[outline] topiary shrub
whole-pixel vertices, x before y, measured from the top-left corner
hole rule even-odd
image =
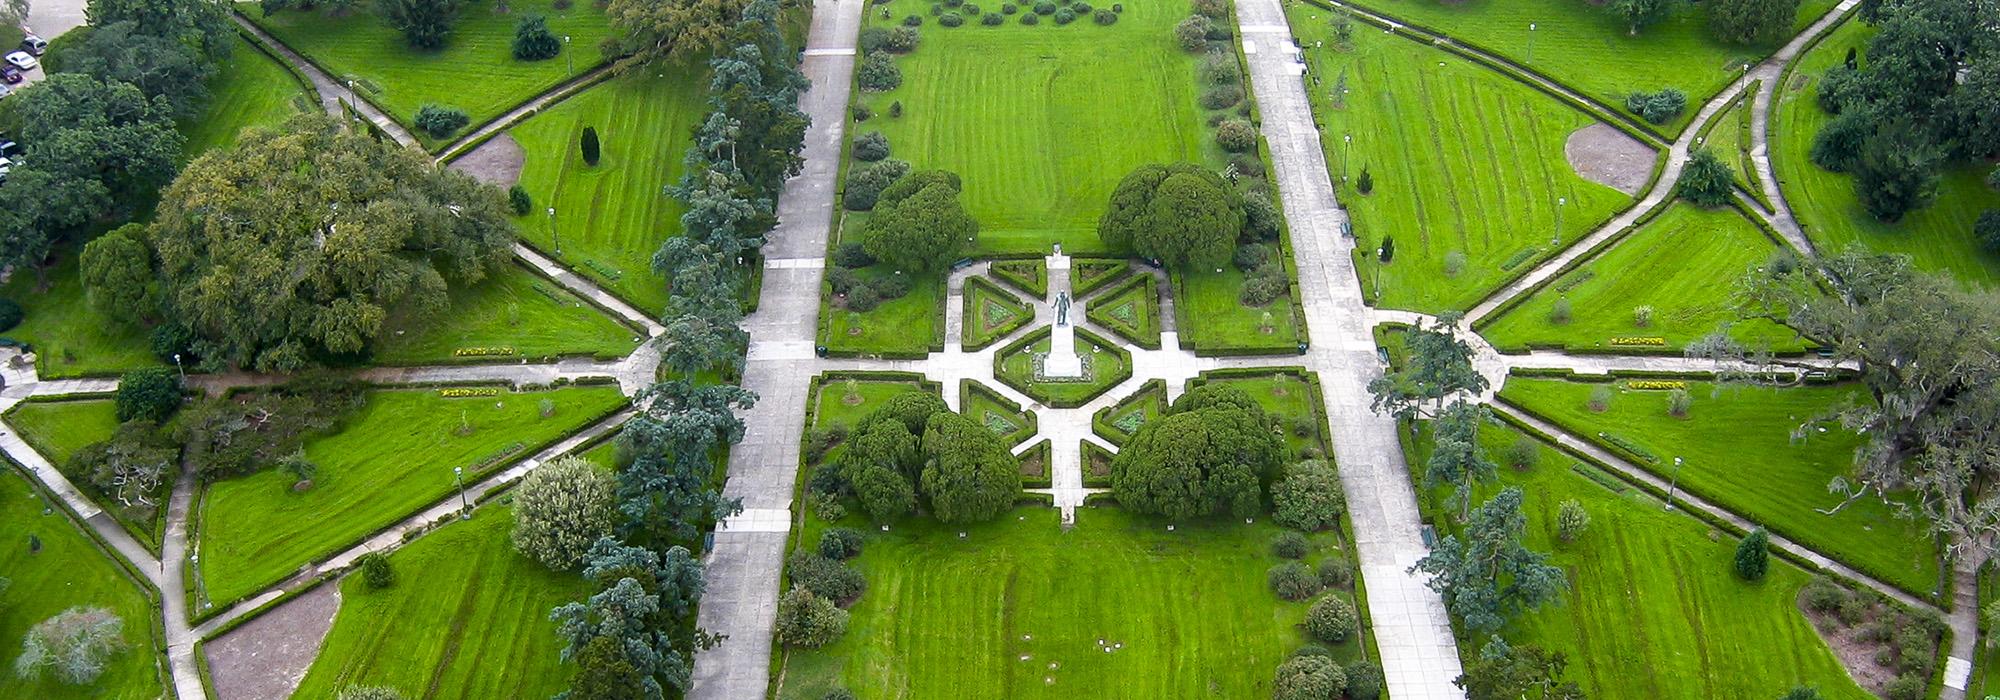
[[[865,285],[856,285],[847,294],[844,305],[847,310],[866,313],[873,310],[880,305],[880,295],[873,287]]]
[[[1021,16],[1019,22],[1023,25],[1033,26],[1039,23],[1041,15],[1033,13],[1026,13]]]
[[[525,216],[531,211],[533,206],[531,196],[525,188],[517,184],[510,187],[508,195],[510,209],[515,216]]]
[[[872,118],[873,114],[872,110],[865,104],[857,104],[851,110],[852,120],[858,123],[867,121],[868,119]]]
[[[1336,644],[1344,643],[1355,630],[1359,621],[1357,612],[1352,605],[1338,596],[1328,596],[1315,603],[1310,609],[1305,620],[1305,627],[1313,637],[1327,643]]]
[[[162,422],[179,408],[183,399],[181,387],[174,369],[154,367],[126,372],[119,379],[116,392],[116,417],[121,422],[139,420]]]
[[[1365,660],[1359,660],[1345,669],[1348,684],[1346,691],[1348,700],[1376,700],[1380,698],[1385,685],[1385,680],[1382,669],[1373,663]]]
[[[395,577],[394,572],[385,554],[381,552],[372,552],[361,556],[358,562],[364,582],[370,590],[379,590],[393,585]]]
[[[964,0],[941,0],[941,4],[948,8],[958,8],[964,4]]]
[[[965,3],[959,10],[960,14],[967,17],[977,17],[983,14],[982,9],[974,3]]]
[[[420,107],[415,116],[414,122],[417,127],[435,139],[446,139],[469,123],[469,117],[463,111],[453,107],[429,104]]]
[[[1054,13],[1059,6],[1050,0],[1038,0],[1033,6],[1034,13],[1040,15],[1049,15]]]
[[[910,14],[905,17],[902,22],[905,27],[914,28],[922,25],[924,21],[922,16],[914,14]]]
[[[880,161],[888,157],[892,151],[889,141],[885,135],[878,131],[870,131],[856,138],[852,148],[852,154],[855,159],[866,162]]]
[[[837,527],[826,530],[821,536],[817,548],[821,556],[834,560],[847,560],[859,555],[863,549],[863,542],[861,534],[853,528]]]
[[[1019,7],[1012,3],[1003,3],[1000,7],[1000,12],[1004,15],[1008,15],[1010,16],[1018,13]]]
[[[515,35],[512,46],[513,57],[519,60],[532,61],[546,60],[556,56],[561,52],[562,44],[548,28],[544,17],[540,14],[530,13],[522,16],[517,22]]]
[[[891,118],[900,118],[903,114],[903,108],[902,103],[899,101],[893,101],[889,110],[889,114]]]
[[[1635,92],[1627,96],[1626,105],[1628,110],[1655,124],[1665,124],[1679,116],[1686,109],[1686,94],[1675,88],[1667,88],[1653,93]]]
[[[1204,50],[1207,46],[1211,23],[1208,18],[1198,15],[1194,15],[1183,20],[1175,26],[1174,35],[1178,44],[1183,50],[1191,52]]]
[[[1206,83],[1213,85],[1235,85],[1241,83],[1241,69],[1234,57],[1218,53],[1213,53],[1204,58],[1198,70],[1201,79]]]
[[[1319,579],[1323,587],[1331,589],[1348,587],[1352,584],[1354,575],[1353,565],[1341,559],[1328,559],[1320,562],[1318,566]]]
[[[1240,87],[1233,85],[1223,85],[1212,87],[1203,93],[1199,100],[1200,105],[1206,109],[1215,110],[1226,109],[1239,103],[1244,97],[1243,91]],[[1106,12],[1100,9],[1098,13],[1100,16]]]
[[[963,16],[955,13],[945,13],[939,17],[939,24],[944,27],[951,28],[962,26],[964,22]]]
[[[1104,9],[1097,9],[1092,14],[1093,20],[1097,25],[1106,26],[1115,24],[1118,18],[1118,14],[1112,11]]]
[[[1333,700],[1341,696],[1347,684],[1344,669],[1328,656],[1294,656],[1279,665],[1274,683],[1273,700]]]
[[[875,53],[867,56],[863,59],[857,73],[858,84],[864,91],[877,92],[892,90],[900,86],[902,80],[902,76],[892,57],[885,53]],[[946,17],[956,17],[956,15],[946,15]],[[939,22],[945,23],[942,17]],[[948,23],[947,26],[957,26]]]
[[[1067,7],[1058,9],[1051,17],[1058,25],[1066,25],[1075,21],[1077,16],[1076,12]]]
[[[581,155],[586,164],[593,167],[597,165],[601,156],[601,144],[595,128],[587,125],[582,132],[580,140]]]
[[[1754,530],[1739,543],[1734,559],[1734,568],[1738,575],[1747,581],[1757,581],[1762,579],[1768,570],[1769,562],[1769,538],[1764,529],[1760,528]]]
[[[1216,129],[1215,139],[1218,145],[1224,150],[1231,153],[1241,153],[1251,150],[1256,146],[1257,138],[1255,130],[1245,120],[1231,119],[1221,123]]]
[[[908,53],[918,48],[921,42],[921,33],[910,27],[897,27],[890,30],[888,41],[883,47],[894,53]]]
[[[843,606],[859,598],[865,589],[865,581],[860,572],[836,560],[828,558],[816,552],[796,552],[787,558],[785,572],[794,587],[803,588]]]
[[[1299,561],[1287,561],[1270,568],[1267,573],[1267,582],[1273,592],[1283,599],[1295,602],[1309,598],[1320,590],[1319,581],[1309,566]]]
[[[985,14],[981,20],[983,25],[988,26],[997,26],[1002,25],[1005,21],[1004,16],[996,12]]]
[[[1310,544],[1301,533],[1290,531],[1286,531],[1277,535],[1272,539],[1271,550],[1274,555],[1286,559],[1299,560],[1310,550]]]

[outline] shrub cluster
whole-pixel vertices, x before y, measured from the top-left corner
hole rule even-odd
[[[1686,94],[1675,88],[1666,88],[1656,92],[1635,92],[1627,96],[1626,105],[1628,110],[1655,124],[1665,124],[1678,117],[1686,109],[1687,101]]]
[[[874,208],[882,191],[895,181],[908,173],[910,169],[908,162],[892,159],[885,159],[876,163],[860,165],[850,168],[842,195],[843,206],[852,211],[868,211]]]
[[[816,552],[799,551],[788,557],[785,572],[795,587],[805,589],[841,605],[849,604],[860,597],[867,586],[860,572],[835,559],[831,559]]]
[[[414,122],[417,127],[435,139],[447,138],[469,124],[469,117],[459,108],[431,104],[427,104],[420,107],[415,116]]]

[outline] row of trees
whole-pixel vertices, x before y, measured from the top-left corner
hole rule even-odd
[[[1706,0],[1699,3],[1706,14],[1708,30],[1717,37],[1730,42],[1745,44],[1767,44],[1789,36],[1796,16],[1800,0]],[[1665,20],[1683,8],[1684,0],[1610,0],[1601,7],[1627,24],[1629,34],[1636,35],[1643,29]]]
[[[704,585],[702,567],[688,548],[704,529],[740,508],[708,484],[719,450],[741,439],[744,427],[735,412],[749,408],[757,397],[737,386],[694,381],[701,374],[740,375],[747,338],[740,299],[749,263],[776,220],[773,203],[783,180],[797,172],[807,119],[795,106],[806,84],[778,22],[776,0],[754,0],[748,3],[611,3],[611,13],[620,33],[614,40],[631,65],[658,58],[711,53],[710,114],[696,128],[685,177],[667,191],[686,205],[681,235],[670,238],[655,256],[654,267],[672,282],[660,347],[667,379],[642,392],[636,400],[640,413],[620,435],[622,457],[613,494],[618,507],[614,534],[597,540],[583,558],[585,575],[599,590],[588,598],[551,612],[566,643],[562,658],[579,666],[567,698],[659,698],[687,692],[695,652],[720,640],[693,625],[693,615]]]
[[[1867,47],[1864,65],[1851,50],[1843,64],[1830,70],[1819,84],[1818,103],[1834,116],[1816,136],[1809,155],[1819,167],[1853,174],[1856,194],[1870,214],[1888,223],[1933,203],[1941,170],[1955,165],[1975,163],[2000,153],[2000,34],[1980,30],[2000,9],[1995,0],[1885,0],[1863,4],[1861,17],[1879,28]]]

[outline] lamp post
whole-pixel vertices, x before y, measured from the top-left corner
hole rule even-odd
[[[573,55],[570,50],[571,37],[565,34],[563,38],[564,48],[564,53],[566,60],[568,74],[574,75],[573,59]]]
[[[1566,205],[1566,197],[1559,197],[1556,212],[1555,227],[1552,233],[1551,244],[1552,248],[1560,245],[1560,236],[1562,224],[1562,215],[1563,209]]]
[[[1527,44],[1526,63],[1532,64],[1533,54],[1533,45],[1535,33],[1537,27],[1536,23],[1531,22],[1529,26],[1529,34]]]
[[[177,353],[172,355],[176,365],[177,371],[179,374],[182,386],[185,386],[186,380],[184,369],[181,358],[181,354]]]
[[[546,209],[551,223],[551,234],[553,239],[555,255],[559,257],[561,253],[559,233],[556,210],[552,205]]]
[[[457,485],[460,491],[462,504],[461,517],[462,520],[470,518],[470,507],[462,475],[462,467],[454,467],[453,469]]]
[[[1677,490],[1677,485],[1678,475],[1683,464],[1683,459],[1680,457],[1675,457],[1674,462],[1674,471],[1670,483],[1670,489],[1665,508],[1667,510],[1672,510],[1674,507],[1674,500]]]
[[[1348,161],[1351,155],[1351,148],[1352,138],[1351,134],[1347,134],[1343,136],[1344,143],[1342,163],[1342,183],[1345,184],[1348,179]]]

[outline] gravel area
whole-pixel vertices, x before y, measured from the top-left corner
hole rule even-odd
[[[285,700],[292,695],[311,666],[340,607],[339,581],[335,580],[320,585],[239,626],[201,647],[210,668],[215,697],[225,700]]]
[[[525,159],[524,148],[508,134],[503,133],[487,141],[449,164],[450,168],[466,173],[483,182],[505,188],[510,187],[518,181]]]
[[[1568,138],[1565,145],[1565,155],[1570,167],[1587,180],[1608,186],[1630,195],[1636,195],[1644,188],[1651,174],[1656,152],[1644,143],[1615,128],[1600,122],[1575,130]]]

